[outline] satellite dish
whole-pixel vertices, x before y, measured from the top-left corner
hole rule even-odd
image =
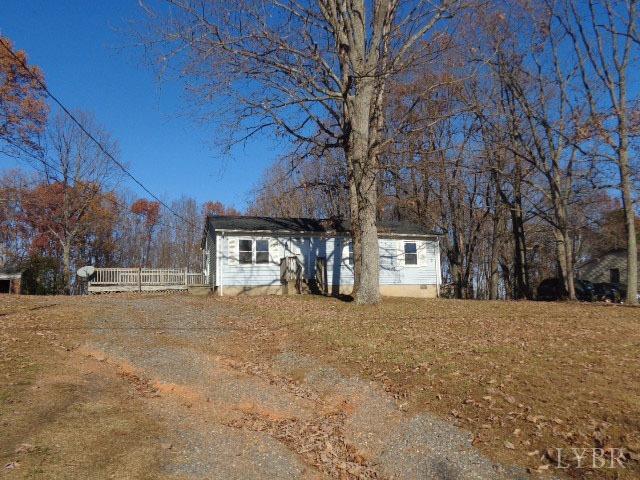
[[[84,266],[77,270],[77,273],[78,277],[83,278],[87,278],[91,276],[95,273],[95,267],[91,266]]]

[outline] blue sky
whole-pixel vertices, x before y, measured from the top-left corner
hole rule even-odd
[[[220,131],[215,124],[202,125],[190,118],[181,85],[176,82],[158,82],[154,74],[143,62],[140,51],[132,47],[133,39],[126,34],[128,22],[143,16],[136,0],[115,0],[104,2],[73,0],[3,0],[0,15],[0,33],[12,40],[15,48],[25,50],[30,62],[43,68],[48,88],[68,107],[93,112],[97,120],[119,143],[121,160],[128,164],[131,170],[151,191],[168,200],[186,194],[200,201],[215,200],[243,209],[250,198],[250,192],[264,171],[282,151],[281,142],[265,135],[227,153],[214,146],[216,132]],[[17,162],[0,156],[0,168],[15,167]],[[131,182],[127,185],[134,194],[144,197],[144,193]]]

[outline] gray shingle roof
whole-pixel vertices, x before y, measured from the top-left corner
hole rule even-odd
[[[348,233],[350,229],[350,223],[344,220],[330,219],[320,220],[322,219],[280,217],[240,216],[227,216],[209,215],[206,220],[210,229],[221,230],[260,231],[280,232],[278,231],[309,232]],[[412,235],[437,235],[422,226],[407,221],[403,222],[378,222],[378,233],[388,233]]]

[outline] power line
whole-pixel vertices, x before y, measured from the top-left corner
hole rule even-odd
[[[50,163],[42,157],[37,157],[20,147],[15,146],[26,155],[41,163],[57,173],[64,176],[64,173],[56,166]],[[191,233],[186,227],[178,224],[171,225],[157,219],[156,224],[171,229],[182,230],[187,233]],[[117,207],[124,211],[129,210],[130,206],[120,202],[114,198],[108,195],[102,197],[107,200]],[[18,156],[18,160],[24,160],[28,165],[33,167],[33,165],[25,160]],[[186,222],[192,227],[199,228],[192,222]]]
[[[48,88],[42,80],[38,76],[34,74],[26,64],[5,42],[1,37],[0,43],[3,47],[25,70],[40,86],[45,92],[69,117],[80,129],[83,133],[97,145],[101,152],[107,156],[112,161],[129,177],[147,193],[156,200],[170,212],[178,218],[185,222],[190,224],[195,227],[197,226],[192,222],[176,212],[162,200],[152,192],[140,181],[131,173],[127,170],[125,166],[109,153],[106,149],[82,124]]]

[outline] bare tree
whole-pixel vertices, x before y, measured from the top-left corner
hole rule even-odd
[[[619,178],[618,186],[623,206],[627,239],[627,303],[637,304],[638,271],[633,179],[633,173],[629,155],[631,136],[639,127],[633,124],[634,117],[632,111],[639,100],[637,88],[631,88],[630,83],[637,72],[637,63],[640,52],[640,16],[638,0],[590,0],[586,2],[574,0],[547,1],[549,8],[554,12],[556,20],[569,37],[581,76],[583,89],[591,115],[591,127],[607,148],[598,154],[606,161],[617,166]],[[630,98],[634,93],[637,99]]]
[[[348,184],[344,159],[333,155],[336,151],[325,151],[321,156],[317,156],[312,152],[303,158],[292,156],[285,156],[269,167],[259,184],[253,191],[254,198],[248,210],[248,214],[293,217],[334,218],[348,218]]]
[[[376,303],[379,299],[378,277],[379,267],[376,219],[379,153],[386,143],[382,134],[385,121],[384,101],[389,80],[419,63],[431,60],[433,52],[428,41],[445,34],[440,25],[442,20],[450,18],[462,6],[459,0],[426,1],[372,0],[345,1],[333,0],[302,1],[296,0],[231,1],[223,0],[170,0],[171,10],[164,19],[149,9],[150,15],[155,18],[163,50],[159,61],[175,59],[182,64],[182,73],[191,80],[190,88],[207,102],[221,95],[235,95],[234,109],[228,112],[238,125],[248,128],[240,139],[267,129],[273,129],[294,139],[301,148],[341,149],[347,164],[350,212],[354,245],[355,295],[357,303]],[[154,36],[146,45],[156,45]]]
[[[522,209],[521,190],[522,182],[527,182],[533,195],[528,202],[535,215],[550,225],[555,239],[559,273],[569,297],[575,300],[573,235],[577,227],[577,219],[569,217],[571,205],[579,198],[582,189],[591,187],[583,179],[593,174],[592,157],[586,150],[586,145],[593,139],[584,127],[588,122],[588,113],[583,101],[576,95],[581,79],[575,65],[563,59],[563,31],[554,27],[553,13],[543,6],[529,6],[523,8],[514,5],[507,16],[494,16],[498,19],[486,22],[486,31],[489,48],[486,62],[495,78],[495,110],[484,117],[486,137],[492,137],[498,141],[498,149],[493,152],[497,159],[509,157],[507,164],[513,164],[515,204],[511,204],[514,232],[521,227],[522,213],[513,214]],[[526,251],[515,236],[516,242],[516,264],[524,264]],[[495,166],[498,178],[505,165],[500,160]],[[478,112],[489,112],[486,104]],[[503,193],[504,203],[511,203]],[[526,176],[521,173],[526,169],[530,170]]]
[[[37,217],[36,223],[46,227],[49,234],[59,242],[62,253],[63,274],[66,294],[71,292],[71,283],[72,250],[81,236],[94,227],[96,203],[101,202],[105,189],[117,176],[104,152],[96,146],[65,113],[59,112],[52,121],[47,134],[47,144],[44,157],[40,158],[39,166],[45,178],[43,185],[32,195],[30,212]],[[78,112],[77,116],[82,124],[91,129],[95,137],[113,153],[117,150],[116,144],[104,130],[100,129],[92,116],[84,112]]]

